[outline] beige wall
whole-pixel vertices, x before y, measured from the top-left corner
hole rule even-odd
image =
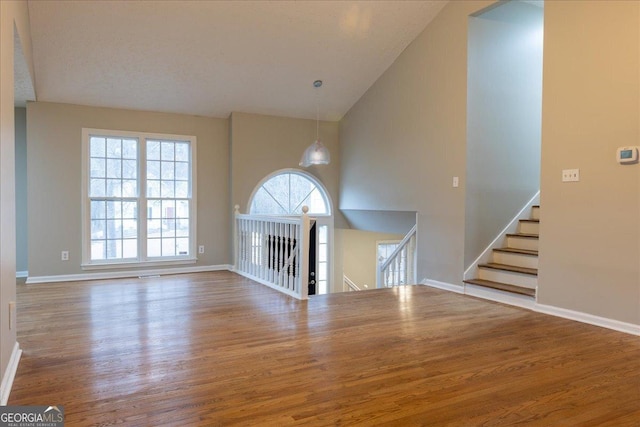
[[[26,128],[26,108],[15,108],[15,165],[16,171],[15,175],[16,209],[16,270],[21,272],[28,271],[27,216],[27,173]]]
[[[449,3],[352,108],[341,122],[341,209],[357,209],[418,211],[418,281],[427,278],[461,285],[463,273],[465,213],[467,42],[467,21],[469,15],[489,5],[490,1],[456,1]],[[460,176],[460,188],[452,188],[452,176]]]
[[[541,189],[541,217],[539,302],[640,325],[640,165],[622,166],[615,163],[615,151],[618,146],[640,145],[640,65],[640,3],[636,1],[592,1],[588,2],[550,1],[545,4],[545,35]],[[580,168],[580,183],[561,183],[561,171],[565,168]]]
[[[312,166],[304,169],[298,165],[303,151],[316,139],[316,120],[310,120],[233,112],[231,119],[230,147],[231,161],[231,206],[238,204],[242,213],[247,213],[249,199],[256,185],[266,176],[278,170],[291,168],[304,170],[319,179],[327,189],[332,199],[334,210],[338,205],[338,189],[340,164],[339,153],[338,122],[320,122],[320,138],[332,155],[330,165]]]
[[[336,240],[342,244],[336,246],[336,252],[335,257],[341,259],[342,270],[340,274],[339,286],[335,290],[342,291],[342,273],[363,290],[367,284],[368,289],[375,289],[377,281],[376,275],[377,267],[377,242],[382,241],[396,240],[397,241],[402,240],[404,236],[397,234],[381,233],[357,230],[339,229],[336,232]]]
[[[4,377],[16,339],[15,327],[9,330],[9,303],[16,299],[16,286],[15,275],[16,271],[15,190],[15,156],[14,81],[14,24],[18,32],[28,68],[33,76],[33,64],[27,3],[20,1],[0,1],[0,372]]]
[[[80,267],[81,259],[81,136],[82,128],[92,128],[188,135],[197,136],[197,244],[205,246],[205,255],[198,255],[197,266],[203,266],[227,264],[231,262],[228,251],[230,232],[228,143],[228,120],[175,114],[157,113],[38,102],[27,104],[29,207],[29,277],[84,273]],[[59,259],[61,250],[70,250],[70,261],[64,262]]]

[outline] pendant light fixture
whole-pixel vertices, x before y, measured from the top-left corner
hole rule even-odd
[[[304,151],[299,165],[303,167],[308,167],[312,165],[330,164],[330,154],[328,150],[320,140],[319,137],[319,105],[318,96],[316,96],[316,105],[317,109],[316,120],[316,140]],[[312,83],[317,92],[323,83],[322,80],[317,80]]]

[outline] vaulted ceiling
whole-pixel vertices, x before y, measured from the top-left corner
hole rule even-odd
[[[44,101],[222,117],[227,117],[233,111],[307,118],[315,118],[316,104],[320,104],[322,119],[339,120],[445,5],[447,1],[49,1],[29,0],[37,100]],[[324,86],[317,91],[312,84],[315,79],[324,79]]]

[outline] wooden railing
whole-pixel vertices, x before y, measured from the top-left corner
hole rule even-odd
[[[416,259],[415,255],[416,251],[417,229],[417,225],[415,225],[407,234],[388,258],[379,266],[377,280],[377,288],[411,284],[416,284]]]
[[[309,235],[312,221],[307,214],[308,208],[303,206],[303,214],[299,217],[288,217],[239,214],[239,206],[235,206],[234,255],[234,267],[236,272],[246,277],[299,299],[308,299],[309,251]]]
[[[358,286],[351,280],[345,275],[343,275],[343,292],[359,291],[361,290],[359,286]]]

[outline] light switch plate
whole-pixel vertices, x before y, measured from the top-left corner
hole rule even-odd
[[[562,182],[576,182],[580,181],[579,170],[580,169],[564,169],[562,172]]]
[[[459,187],[459,177],[455,176],[453,177],[452,186],[455,188]]]

